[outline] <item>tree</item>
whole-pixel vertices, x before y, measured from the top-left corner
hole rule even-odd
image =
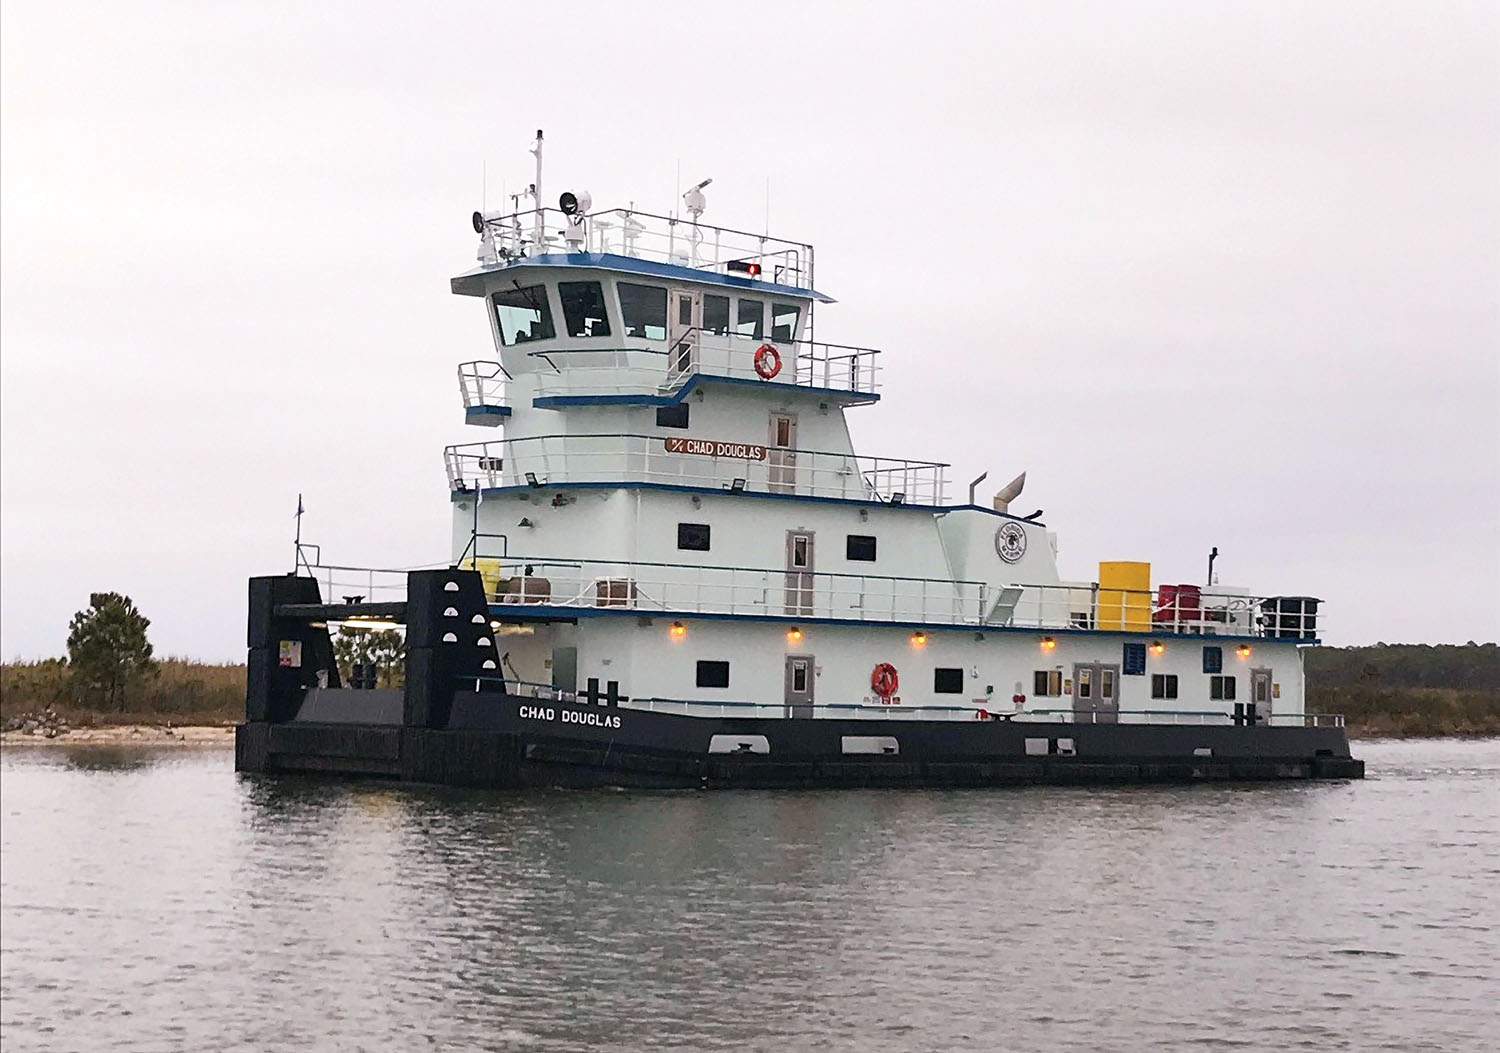
[[[383,687],[401,687],[404,683],[405,638],[397,629],[377,631],[341,627],[333,642],[334,656],[346,685],[352,681],[353,668],[356,664],[375,666],[378,686]]]
[[[151,622],[138,611],[130,598],[113,592],[90,594],[90,608],[75,614],[71,621],[67,643],[71,672],[70,677],[75,695],[84,704],[122,712],[130,693],[155,671],[152,646],[145,635]]]

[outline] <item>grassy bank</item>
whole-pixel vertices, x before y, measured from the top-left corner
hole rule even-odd
[[[1500,736],[1500,649],[1494,644],[1460,645],[1379,645],[1364,647],[1307,649],[1308,711],[1345,714],[1351,735],[1417,737],[1446,736]],[[73,727],[119,724],[221,724],[242,719],[245,678],[244,665],[210,665],[176,657],[160,661],[157,674],[135,693],[121,712],[102,712],[77,705],[72,696],[65,663],[55,660],[0,665],[0,722],[50,707]]]
[[[212,665],[179,658],[160,660],[156,674],[128,698],[123,711],[106,712],[80,705],[74,699],[65,664],[57,660],[0,664],[0,723],[49,708],[74,727],[103,726],[115,724],[155,724],[194,725],[232,723],[244,718],[245,665]]]

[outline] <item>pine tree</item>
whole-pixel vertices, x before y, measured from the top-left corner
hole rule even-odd
[[[148,620],[138,611],[130,598],[113,592],[91,594],[89,608],[75,614],[70,624],[67,644],[71,669],[70,677],[75,697],[85,705],[123,711],[130,693],[155,671],[152,646],[147,638]]]

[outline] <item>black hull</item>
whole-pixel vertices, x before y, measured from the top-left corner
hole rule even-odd
[[[1343,729],[964,721],[711,718],[517,699],[498,694],[462,694],[455,698],[452,725],[443,729],[338,721],[251,722],[237,728],[237,769],[252,772],[302,772],[370,776],[422,784],[500,788],[553,787],[736,788],[929,787],[1341,779],[1363,777],[1363,761],[1351,758]],[[897,754],[846,754],[843,736],[890,736],[900,743]],[[709,753],[715,735],[766,741],[770,752]]]

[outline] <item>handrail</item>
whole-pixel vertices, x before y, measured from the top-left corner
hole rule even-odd
[[[851,500],[937,506],[946,504],[946,463],[864,456],[852,453],[730,444],[740,455],[687,452],[670,449],[676,435],[612,434],[558,434],[448,446],[443,453],[451,492],[465,491],[474,483],[486,488],[525,485],[528,473],[537,479],[536,485],[582,483],[659,483],[728,490],[736,483],[751,491],[833,497]]]

